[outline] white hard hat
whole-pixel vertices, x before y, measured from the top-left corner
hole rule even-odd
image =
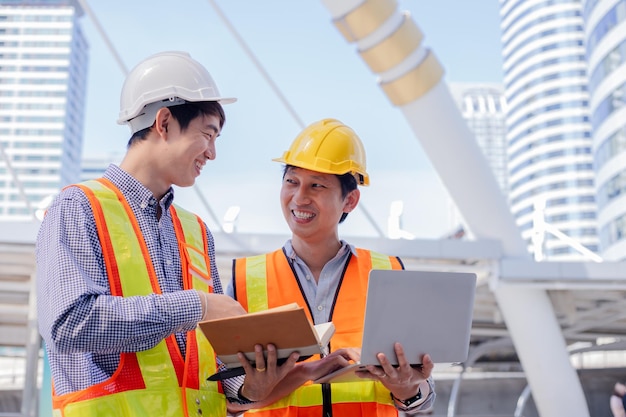
[[[222,104],[227,104],[235,102],[237,98],[227,98],[221,97],[216,84],[208,71],[186,52],[172,51],[155,54],[145,59],[132,69],[125,80],[122,90],[120,101],[120,110],[118,124],[128,124],[133,133],[151,126],[154,122],[157,111],[161,108],[181,104],[185,102],[216,101]]]

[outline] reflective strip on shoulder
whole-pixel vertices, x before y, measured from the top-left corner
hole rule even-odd
[[[152,266],[148,253],[144,253],[148,248],[142,248],[143,237],[137,227],[132,227],[136,220],[134,216],[129,216],[126,208],[114,191],[99,181],[93,180],[83,184],[92,190],[97,200],[90,203],[100,203],[108,233],[107,237],[111,243],[115,257],[119,267],[120,281],[124,296],[146,295],[161,291],[157,283],[152,282],[149,270]],[[124,276],[133,278],[124,280]],[[157,285],[156,291],[153,286]]]
[[[267,268],[266,255],[264,254],[246,258],[246,284],[247,292],[248,312],[253,312],[267,310],[268,308],[267,279]]]
[[[170,211],[172,216],[174,227],[179,238],[179,243],[182,243],[185,251],[184,255],[189,263],[181,262],[184,266],[188,267],[191,277],[194,281],[193,288],[200,289],[205,291],[212,292],[213,285],[210,267],[210,260],[208,254],[208,245],[206,239],[206,230],[200,219],[194,214],[177,206],[172,205]]]
[[[372,269],[392,269],[391,262],[389,256],[374,251],[370,251],[370,255],[372,263]]]

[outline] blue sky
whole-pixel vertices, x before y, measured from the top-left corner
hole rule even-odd
[[[337,118],[354,128],[365,144],[372,186],[362,190],[362,204],[384,229],[390,201],[402,199],[406,208],[402,226],[418,237],[437,238],[450,227],[450,204],[437,176],[399,109],[393,107],[377,85],[376,77],[361,60],[354,45],[346,42],[332,24],[329,11],[318,0],[214,0],[302,121],[307,124],[325,117]],[[301,128],[207,0],[186,0],[176,3],[164,0],[138,1],[108,0],[104,2],[90,1],[90,7],[128,69],[150,54],[164,50],[185,50],[209,69],[223,94],[237,97],[239,102],[226,106],[227,122],[218,143],[218,158],[208,165],[197,184],[214,212],[220,218],[230,205],[242,206],[237,228],[243,232],[286,232],[278,204],[281,165],[270,160],[283,152]],[[447,82],[500,82],[502,78],[500,50],[499,5],[497,0],[406,0],[398,2],[400,10],[408,10],[425,35],[424,44],[434,51],[445,69]],[[119,108],[119,93],[125,76],[88,15],[82,24],[90,45],[91,54],[87,95],[84,154],[91,155],[113,152],[123,153],[128,136],[128,127],[116,125]],[[373,235],[375,231],[358,212],[342,227],[345,234]],[[194,190],[180,190],[178,196],[184,205],[199,212],[211,226],[215,226],[201,205]]]

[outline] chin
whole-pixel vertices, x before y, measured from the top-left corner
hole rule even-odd
[[[194,179],[186,181],[181,181],[175,184],[176,185],[179,187],[189,187],[194,185],[195,183],[195,177]]]

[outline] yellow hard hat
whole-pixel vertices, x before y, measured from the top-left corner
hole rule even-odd
[[[369,177],[366,171],[366,157],[363,145],[357,134],[349,127],[338,120],[329,118],[318,121],[306,127],[295,139],[288,150],[283,153],[282,157],[273,159],[275,161],[310,170],[324,173],[340,175],[351,172],[355,177],[359,185],[369,186]]]

